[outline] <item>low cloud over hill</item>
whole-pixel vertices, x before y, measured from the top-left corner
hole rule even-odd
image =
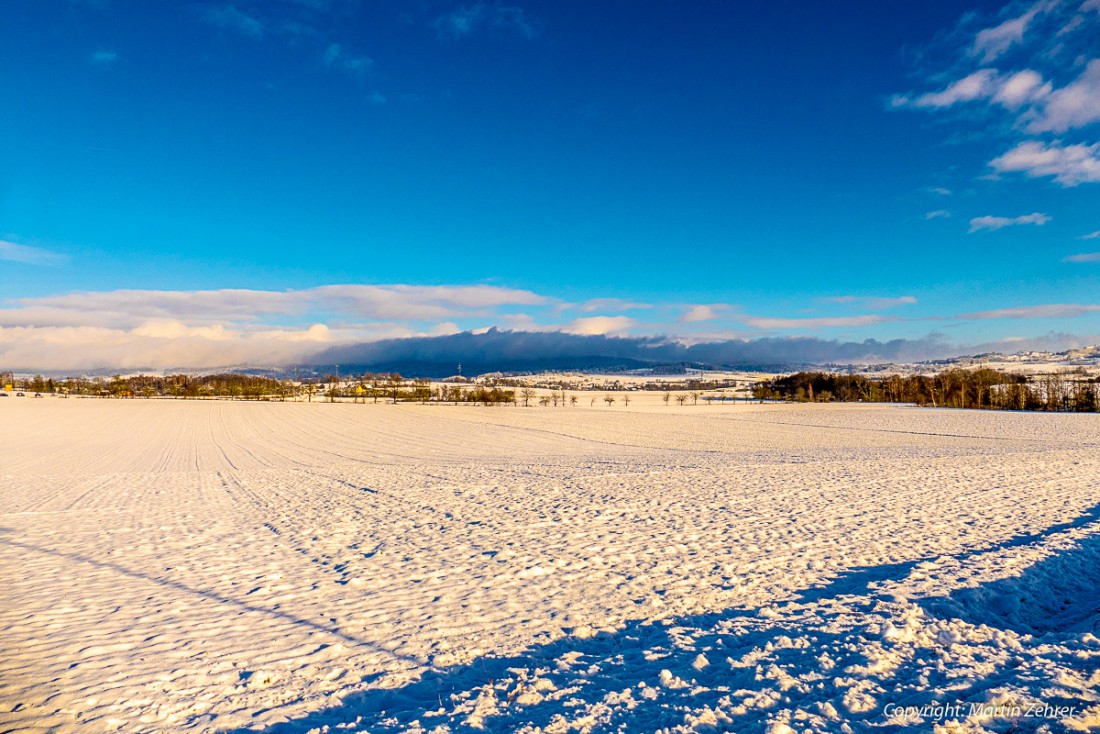
[[[481,333],[466,332],[444,336],[397,339],[329,348],[306,360],[311,365],[341,365],[348,370],[395,371],[436,376],[453,374],[460,363],[466,375],[489,371],[516,371],[566,369],[639,368],[653,365],[685,363],[718,367],[775,367],[802,364],[910,361],[958,355],[958,348],[934,336],[919,340],[906,340],[847,342],[810,337],[766,338],[685,344],[665,337],[615,337],[604,335],[578,335],[559,332],[528,332],[491,329]]]

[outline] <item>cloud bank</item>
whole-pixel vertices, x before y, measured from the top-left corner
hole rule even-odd
[[[308,363],[320,366],[341,365],[341,369],[395,372],[441,377],[454,374],[460,363],[464,374],[498,371],[576,370],[602,368],[637,368],[673,364],[752,369],[784,368],[809,365],[908,362],[1003,350],[1062,349],[1084,346],[1088,341],[1069,335],[1052,333],[1035,339],[1016,339],[966,346],[949,343],[939,334],[920,339],[874,340],[848,342],[810,337],[772,337],[726,340],[688,345],[663,337],[624,337],[571,335],[559,332],[539,333],[492,330],[477,334],[469,332],[441,337],[388,340],[367,344],[331,348],[314,355]]]
[[[182,291],[137,290],[88,291],[10,300],[0,308],[0,368],[19,371],[182,370],[233,367],[269,367],[322,362],[399,367],[416,358],[421,366],[449,374],[458,362],[494,369],[531,369],[573,367],[684,361],[721,365],[765,365],[922,359],[974,350],[972,345],[947,345],[942,339],[854,340],[850,334],[878,325],[943,321],[952,328],[966,321],[1095,317],[1100,307],[1093,304],[1019,304],[962,314],[908,315],[919,301],[912,295],[839,295],[820,298],[795,317],[754,314],[728,303],[647,303],[606,296],[571,302],[523,289],[486,285],[336,284],[284,291],[237,289]],[[37,262],[52,260],[52,253],[16,245],[0,253]],[[1090,253],[1068,258],[1072,262],[1092,262]]]

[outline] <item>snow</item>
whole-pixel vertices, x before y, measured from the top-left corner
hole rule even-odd
[[[1100,422],[1095,416],[944,411],[875,405],[667,405],[643,400],[630,406],[549,408],[46,399],[0,405],[0,731],[238,732],[957,731],[1090,731],[1100,726]]]

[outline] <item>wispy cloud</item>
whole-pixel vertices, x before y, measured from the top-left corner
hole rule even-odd
[[[931,75],[929,79],[937,87],[934,91],[897,94],[890,101],[893,108],[921,109],[933,112],[959,107],[987,112],[980,118],[984,128],[991,128],[988,117],[1001,118],[1006,124],[991,126],[1000,134],[1008,132],[1018,137],[1015,146],[989,163],[996,173],[1018,172],[1030,177],[1050,177],[1065,187],[1100,181],[1100,145],[1095,139],[1066,142],[1048,137],[1072,132],[1093,137],[1100,118],[1100,60],[1094,39],[1100,35],[1100,12],[1095,12],[1094,1],[1042,0],[1027,4],[1009,3],[998,22],[974,30],[975,12],[964,16],[957,31],[943,35],[934,47],[946,72]]]
[[[941,218],[948,218],[951,216],[951,212],[946,210],[933,210],[935,211],[930,211],[925,214],[925,220],[931,220]]]
[[[969,52],[973,56],[981,57],[981,63],[989,63],[1006,52],[1010,47],[1023,41],[1024,35],[1037,15],[1048,10],[1052,3],[1045,0],[1032,6],[1022,14],[1011,18],[995,26],[983,29],[977,33]]]
[[[341,17],[350,5],[344,2],[334,2],[330,0],[275,0],[261,3],[221,4],[206,7],[199,17],[204,21],[219,28],[237,33],[253,39],[282,39],[290,49],[305,48],[320,58],[322,68],[340,71],[359,78],[366,76],[374,67],[373,59],[337,39],[337,31],[341,26]],[[378,91],[367,98],[374,103],[385,103],[385,97]]]
[[[974,218],[970,220],[969,234],[981,231],[995,231],[1006,227],[1022,225],[1042,225],[1052,220],[1047,214],[1035,213],[1013,217],[983,216]]]
[[[1100,252],[1093,252],[1089,253],[1081,253],[1068,256],[1063,259],[1063,262],[1072,263],[1100,263]]]
[[[224,5],[208,8],[202,16],[206,21],[220,28],[234,31],[246,36],[254,38],[259,38],[263,36],[266,30],[263,22],[257,18],[242,11],[236,5]]]
[[[960,319],[974,319],[978,320],[991,319],[1020,319],[1043,318],[1073,318],[1094,313],[1100,313],[1100,304],[1046,304],[1031,306],[1007,308],[961,314],[954,317]]]
[[[992,69],[987,68],[979,70],[948,85],[944,90],[917,95],[895,95],[892,99],[893,106],[932,109],[948,108],[963,103],[984,100],[989,100],[1009,110],[1016,110],[1026,104],[1039,102],[1052,96],[1052,85],[1037,72],[1029,69],[1003,75]]]
[[[67,256],[46,249],[0,240],[0,260],[32,265],[52,266],[61,264],[67,261]]]
[[[351,54],[338,43],[331,43],[326,48],[322,56],[322,61],[325,66],[340,69],[357,76],[364,76],[374,65],[373,60],[366,56]]]
[[[862,327],[886,322],[900,320],[896,317],[874,314],[867,314],[857,316],[843,317],[785,318],[748,316],[738,317],[740,321],[752,327],[767,330],[785,330],[831,328]]]
[[[932,187],[928,190],[932,193],[942,196],[952,196],[953,194],[952,190],[944,187]]]
[[[598,311],[610,311],[619,312],[628,310],[647,309],[652,308],[651,304],[623,299],[615,298],[595,298],[587,300],[575,307],[582,313],[590,313]]]
[[[864,296],[845,295],[825,298],[824,301],[841,304],[853,304],[873,309],[890,308],[905,305],[917,304],[918,298],[911,296],[888,297]]]
[[[1096,239],[1100,238],[1100,230],[1083,235],[1079,236],[1078,239],[1085,240],[1089,240]],[[1100,4],[1100,0],[1096,1]]]
[[[120,290],[97,292],[78,292],[55,296],[16,299],[17,308],[0,309],[0,324],[36,325],[32,318],[44,319],[37,324],[45,326],[66,323],[65,319],[74,319],[81,323],[115,326],[134,326],[150,319],[166,319],[196,325],[229,321],[252,322],[270,315],[300,315],[313,313],[350,318],[396,321],[425,321],[473,316],[489,313],[496,307],[511,305],[533,306],[550,304],[552,300],[529,291],[481,285],[464,286],[366,285],[348,284],[321,286],[304,290],[272,291],[237,289],[193,291]]]
[[[90,59],[94,64],[103,67],[111,67],[118,59],[118,55],[116,52],[107,50],[97,50],[91,54]]]
[[[891,99],[894,107],[939,108],[950,107],[959,103],[989,98],[995,93],[997,72],[992,69],[982,69],[954,82],[939,92],[930,92],[914,97],[907,95],[896,95]]]
[[[529,39],[538,35],[539,29],[537,24],[519,7],[491,3],[477,3],[464,6],[436,18],[433,24],[438,33],[442,36],[458,40],[466,37],[481,29],[491,29],[501,31],[511,31]]]

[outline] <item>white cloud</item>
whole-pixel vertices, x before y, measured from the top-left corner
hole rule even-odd
[[[969,53],[974,56],[981,56],[981,63],[989,63],[1007,51],[1011,46],[1022,42],[1026,31],[1036,16],[1050,5],[1046,2],[1041,2],[1034,5],[1021,15],[1008,20],[996,26],[979,31],[976,35]]]
[[[230,339],[229,331],[221,324],[197,327],[188,325],[178,321],[162,320],[147,322],[130,331],[133,335],[163,339],[178,339],[188,337],[198,337],[218,341],[225,341]]]
[[[108,67],[114,64],[118,58],[118,54],[115,52],[107,50],[97,50],[90,57],[92,62],[101,66]]]
[[[755,328],[773,330],[802,329],[855,327],[867,326],[886,322],[899,320],[897,318],[875,314],[846,317],[785,318],[747,316],[739,319],[744,323]]]
[[[529,39],[538,35],[538,27],[525,13],[521,8],[510,6],[480,2],[472,5],[463,6],[437,18],[433,24],[439,35],[459,40],[482,28],[513,31]]]
[[[959,103],[989,100],[1011,110],[1016,110],[1025,105],[1037,104],[1053,96],[1052,85],[1044,80],[1038,72],[1028,69],[1002,76],[996,69],[982,68],[950,84],[941,91],[931,92],[916,96],[908,95],[895,95],[892,99],[893,107],[911,107],[929,109],[939,109],[951,107]],[[945,189],[933,189],[936,193],[951,192]]]
[[[499,316],[499,322],[507,326],[508,329],[519,331],[541,331],[548,328],[538,324],[532,315],[525,313],[511,313]],[[484,331],[484,329],[475,330],[475,332]],[[491,327],[485,327],[486,330]]]
[[[439,336],[455,334],[461,332],[461,328],[456,323],[448,321],[436,325],[429,330],[428,333],[433,336]]]
[[[215,367],[236,364],[269,364],[297,360],[317,350],[319,344],[339,344],[409,336],[449,334],[460,330],[455,318],[494,318],[501,307],[551,308],[559,302],[530,291],[483,285],[463,286],[364,285],[343,284],[284,291],[233,289],[198,291],[119,290],[16,299],[0,309],[0,364],[35,369],[86,369],[104,366],[127,368]],[[0,251],[24,257],[27,253],[18,246]],[[597,322],[576,324],[577,328],[595,329]],[[623,326],[613,322],[604,325],[610,329]],[[29,247],[35,257],[42,255]]]
[[[250,322],[267,315],[298,315],[316,311],[366,319],[421,321],[473,316],[503,305],[547,305],[552,300],[529,291],[481,285],[464,286],[363,285],[346,284],[323,286],[302,290],[268,291],[237,289],[186,291],[121,290],[101,292],[83,292],[15,300],[22,309],[0,309],[0,322],[20,317],[47,316],[51,326],[67,313],[74,319],[97,317],[113,325],[131,325],[149,318],[172,319],[194,324],[228,321]]]
[[[1031,178],[1051,176],[1064,186],[1071,187],[1083,183],[1100,181],[1100,142],[1091,145],[1077,144],[1063,146],[1056,142],[1049,144],[1038,141],[1026,141],[988,163],[997,173],[1020,172]]]
[[[1100,180],[1100,144],[1090,132],[1075,141],[1052,140],[1050,136],[1086,129],[1094,132],[1100,121],[1100,64],[1094,39],[1100,34],[1100,0],[1040,0],[1029,5],[1010,4],[1012,17],[1002,16],[1001,21],[972,34],[964,30],[976,16],[964,16],[958,33],[944,35],[929,48],[948,52],[944,68],[955,70],[950,79],[956,80],[934,91],[893,96],[892,106],[937,111],[965,105],[996,113],[1009,125],[995,124],[994,131],[1003,132],[1011,130],[1020,136],[1011,150],[990,162],[996,173],[1020,172],[1030,177],[1052,177],[1065,187]]]
[[[259,20],[241,11],[235,5],[225,5],[223,6],[209,8],[203,16],[207,21],[221,28],[233,30],[249,37],[258,38],[264,34],[266,26]]]
[[[1072,318],[1100,312],[1100,304],[1046,304],[1033,306],[1008,308],[962,314],[955,317],[961,319],[1000,319],[1004,318],[1013,319],[1036,318]]]
[[[1017,123],[1033,133],[1051,132],[1060,133],[1100,121],[1100,59],[1092,59],[1078,78],[1064,87],[1057,89],[1037,71],[1026,69],[1011,74],[1003,75],[991,68],[980,69],[952,83],[942,90],[918,95],[894,95],[891,106],[930,109],[948,108],[960,103],[988,100],[1018,114]]]
[[[997,91],[997,70],[987,68],[976,71],[961,79],[957,80],[941,91],[920,95],[914,99],[907,96],[895,96],[894,101],[894,106],[911,106],[921,108],[940,108],[949,107],[961,102],[972,101],[991,97]]]
[[[904,305],[909,305],[917,303],[918,299],[912,296],[886,297],[844,295],[831,297],[824,299],[825,301],[842,304],[855,304],[865,307],[878,309],[881,308],[889,308]]]
[[[1051,132],[1060,133],[1071,129],[1083,127],[1100,121],[1100,59],[1092,59],[1086,66],[1085,71],[1073,82],[1046,95],[1039,110],[1035,112],[1027,128],[1032,132]]]
[[[732,308],[727,304],[699,304],[688,306],[680,319],[681,322],[688,323],[711,321],[727,317]]]
[[[199,291],[124,290],[74,293],[12,300],[0,307],[0,365],[18,370],[159,369],[215,368],[236,365],[276,365],[303,361],[323,349],[401,337],[442,335],[501,323],[520,330],[592,335],[671,334],[674,339],[698,340],[735,332],[707,330],[706,322],[729,318],[757,330],[804,330],[864,327],[906,319],[877,313],[801,318],[768,317],[739,314],[731,304],[661,304],[650,307],[677,321],[644,324],[622,314],[590,315],[562,320],[563,301],[529,291],[485,285],[433,286],[340,284],[288,291],[230,289]],[[822,300],[868,309],[884,309],[917,303],[915,296],[839,295]],[[1029,313],[1052,317],[1092,312],[1089,305],[1051,306]],[[598,311],[633,301],[597,298],[563,309],[584,315],[586,304]],[[1021,318],[1020,310],[969,314],[965,318]]]
[[[357,76],[363,76],[372,68],[374,63],[372,59],[366,56],[350,54],[338,43],[329,43],[322,55],[322,61],[325,66],[342,70]],[[386,100],[376,93],[376,97],[381,97],[380,102]]]
[[[1079,236],[1078,239],[1085,240],[1090,240],[1100,238],[1100,230],[1083,235]],[[1100,0],[1096,0],[1099,4]]]
[[[984,230],[995,231],[1009,226],[1026,225],[1042,225],[1050,221],[1051,217],[1045,214],[1036,212],[1031,214],[1013,217],[982,216],[971,219],[969,232],[972,233]]]
[[[46,249],[18,244],[7,241],[0,240],[0,260],[33,265],[58,265],[68,260],[66,256]]]
[[[597,311],[620,311],[652,308],[651,304],[616,298],[595,298],[584,301],[575,308],[584,313],[589,313]]]
[[[1062,260],[1065,262],[1070,263],[1095,263],[1100,262],[1100,252],[1092,252],[1090,253],[1081,253],[1068,256]]]
[[[950,196],[954,193],[951,190],[944,187],[933,187],[928,190],[934,193],[943,196]]]
[[[933,211],[930,211],[925,214],[925,220],[931,220],[939,218],[948,218],[952,215],[949,211],[945,210],[937,210]]]
[[[620,335],[628,333],[636,324],[634,320],[625,316],[597,316],[593,317],[585,317],[576,319],[563,327],[562,330],[568,333],[586,335]]]
[[[1028,68],[998,81],[998,88],[992,99],[1006,108],[1014,110],[1026,104],[1032,103],[1045,98],[1051,94],[1052,86],[1049,82],[1044,82],[1043,77],[1038,73]]]
[[[131,329],[116,329],[88,326],[42,328],[34,327],[0,327],[0,362],[17,369],[54,370],[79,370],[106,367],[125,369],[207,368],[243,364],[276,364],[300,358],[312,353],[329,341],[328,328],[319,324],[297,330],[275,329],[252,331],[221,327],[193,327],[177,322],[151,321]]]

